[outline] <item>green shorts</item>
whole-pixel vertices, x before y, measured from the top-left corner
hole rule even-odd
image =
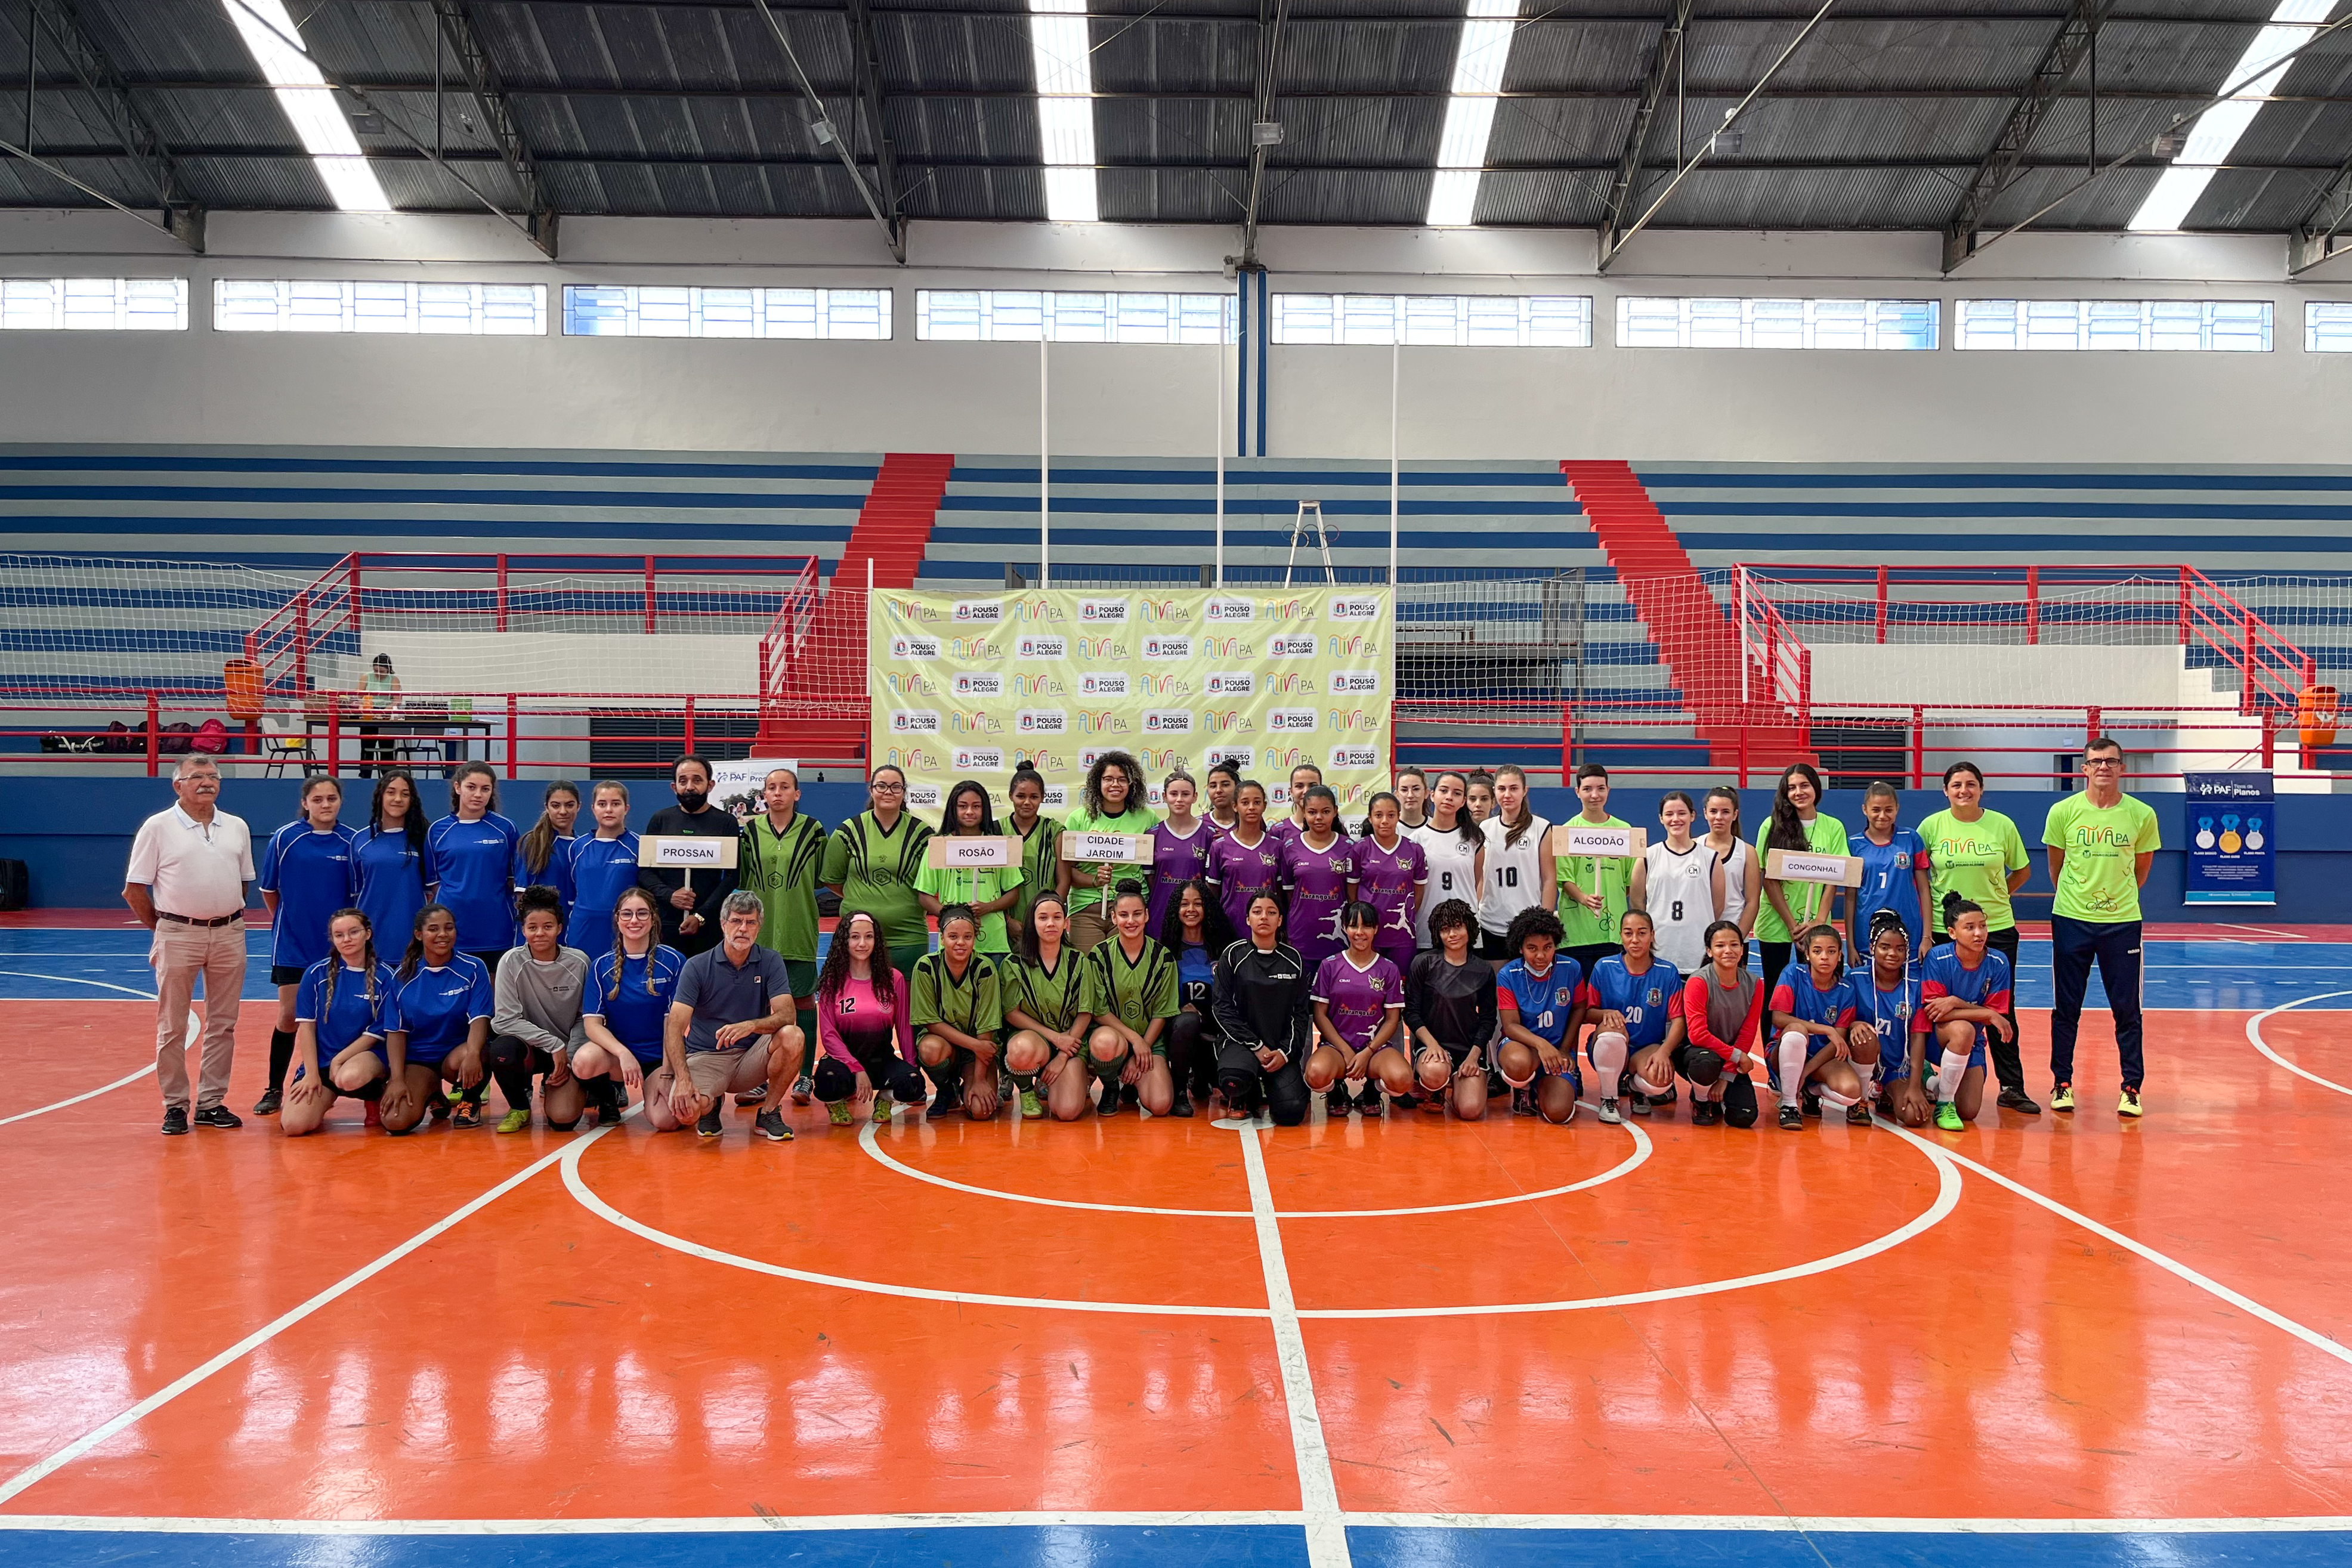
[[[930,950],[928,936],[922,942],[901,946],[892,945],[888,949],[888,960],[892,967],[907,983],[911,984],[912,971],[916,963]]]
[[[793,996],[796,1001],[811,1000],[814,996],[819,967],[816,960],[785,958],[784,962]]]

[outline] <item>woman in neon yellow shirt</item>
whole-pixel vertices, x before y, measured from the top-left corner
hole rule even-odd
[[[1809,763],[1792,763],[1784,772],[1776,789],[1769,820],[1759,833],[1757,848],[1759,862],[1769,866],[1771,849],[1843,856],[1849,852],[1848,832],[1843,822],[1817,810],[1823,792],[1820,775]],[[1790,957],[1793,933],[1822,920],[1830,891],[1824,884],[1785,882],[1766,876],[1761,884],[1763,904],[1753,926],[1762,961],[1763,987],[1768,997]]]
[[[1981,805],[1985,780],[1977,764],[1963,759],[1948,766],[1942,778],[1948,806],[1922,821],[1916,830],[1929,855],[1930,910],[1939,924],[1946,896],[1954,893],[1981,908],[1989,928],[1989,945],[2001,953],[2017,974],[2019,939],[2012,897],[2032,877],[2028,850],[2012,819]],[[2026,1094],[2012,993],[2008,1040],[1988,1030],[1993,1066],[2000,1084],[1999,1105],[2026,1114],[2038,1114],[2042,1108]],[[1938,946],[1951,940],[1948,932],[1937,929],[1931,942]]]

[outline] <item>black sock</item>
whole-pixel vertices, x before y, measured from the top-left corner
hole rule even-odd
[[[296,1040],[294,1031],[274,1029],[271,1037],[269,1069],[268,1087],[270,1092],[277,1093],[282,1092],[291,1063]]]
[[[951,1097],[961,1086],[961,1066],[960,1056],[951,1054],[947,1061],[937,1066],[923,1064],[922,1071],[932,1084],[936,1092],[949,1093]]]

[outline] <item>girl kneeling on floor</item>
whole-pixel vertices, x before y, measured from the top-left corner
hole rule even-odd
[[[1921,971],[1921,1007],[1933,1030],[1937,1067],[1924,1086],[1933,1102],[1937,1127],[1947,1131],[1960,1131],[1980,1109],[1987,1059],[1987,1030],[1994,1031],[2005,1042],[2015,1038],[2008,1015],[2011,1003],[2011,976],[2008,958],[1990,946],[1990,929],[1983,907],[1953,893],[1946,894],[1941,913],[1951,941],[1932,950]]]
[[[611,947],[597,957],[591,973],[583,1022],[586,1041],[574,1055],[571,1068],[586,1098],[590,1126],[616,1124],[625,1112],[629,1092],[639,1091],[648,1122],[658,1131],[673,1131],[677,1124],[670,1112],[669,1079],[664,1062],[664,1030],[686,957],[676,949],[658,943],[659,917],[651,894],[633,885],[618,894],[609,921]],[[584,933],[572,932],[582,942],[592,939]]]
[[[849,1126],[856,1115],[869,1112],[876,1124],[889,1121],[894,1101],[920,1107],[925,1088],[912,1036],[908,987],[890,965],[875,915],[859,910],[840,920],[816,986],[819,1040],[823,1056],[814,1075],[814,1093],[827,1105],[832,1124]]]
[[[347,1096],[366,1102],[366,1124],[380,1125],[379,1105],[387,1075],[384,1012],[394,988],[393,969],[376,957],[369,918],[355,907],[338,911],[327,924],[331,954],[308,967],[299,988],[296,1006],[295,1072],[281,1107],[281,1133],[293,1137],[317,1130],[336,1098]]]
[[[1695,1125],[1727,1124],[1738,1128],[1753,1127],[1759,1112],[1749,1069],[1757,1063],[1764,999],[1760,980],[1747,967],[1746,942],[1738,923],[1719,919],[1706,932],[1706,967],[1685,981],[1676,1006],[1689,1041],[1678,1053],[1676,1070],[1692,1086],[1692,1121]]]
[[[1789,965],[1774,987],[1769,1011],[1776,1046],[1767,1069],[1780,1099],[1779,1123],[1782,1130],[1801,1130],[1805,1114],[1818,1115],[1822,1103],[1845,1110],[1848,1124],[1868,1126],[1867,1084],[1875,1074],[1878,1049],[1874,1030],[1867,1040],[1855,1038],[1852,1030],[1861,1010],[1857,986],[1846,974],[1844,941],[1833,925],[1822,922],[1799,933],[1794,950],[1799,962]]]
[[[1130,881],[1119,883],[1111,902],[1112,937],[1089,951],[1087,1006],[1095,1025],[1088,1040],[1088,1061],[1098,1086],[1097,1114],[1107,1117],[1117,1113],[1125,1092],[1131,1089],[1139,1103],[1156,1117],[1171,1113],[1175,1084],[1165,1055],[1167,1025],[1178,1010],[1177,965],[1162,946],[1149,934],[1149,899],[1140,883]]]
[[[1382,925],[1381,911],[1370,903],[1355,900],[1344,904],[1339,917],[1347,949],[1324,958],[1317,969],[1311,996],[1318,1044],[1303,1069],[1309,1091],[1328,1093],[1327,1112],[1342,1116],[1354,1113],[1378,1117],[1381,1113],[1381,1089],[1401,1096],[1411,1092],[1414,1075],[1401,1027],[1405,1000],[1403,977],[1392,961],[1377,950]]]
[[[1068,915],[1062,894],[1045,890],[1034,897],[1024,930],[1024,956],[1008,973],[1002,988],[1004,1019],[1009,1030],[1003,1061],[1017,1088],[1023,1118],[1042,1117],[1049,1108],[1056,1120],[1072,1121],[1085,1112],[1089,1074],[1083,1064],[1090,1017],[1087,1007],[1088,963],[1067,941]]]
[[[1495,967],[1475,951],[1476,918],[1475,908],[1463,898],[1440,900],[1428,913],[1427,925],[1436,946],[1416,956],[1408,977],[1405,1019],[1412,1040],[1418,1045],[1416,1066],[1425,1110],[1443,1111],[1448,1101],[1465,1120],[1482,1120],[1487,1103],[1486,1074],[1497,1025]]]
[[[1501,1036],[1496,1048],[1497,1067],[1513,1091],[1514,1113],[1540,1116],[1557,1125],[1572,1121],[1582,1088],[1574,1056],[1585,1017],[1581,972],[1577,961],[1558,952],[1564,931],[1557,915],[1547,906],[1522,908],[1510,923],[1503,943],[1512,956],[1496,977]]]

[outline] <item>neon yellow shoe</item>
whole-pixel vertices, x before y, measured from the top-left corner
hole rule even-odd
[[[845,1100],[836,1100],[828,1103],[828,1117],[832,1125],[847,1127],[853,1124],[850,1107]]]
[[[2138,1092],[2133,1088],[2127,1087],[2122,1090],[2118,1105],[2118,1114],[2134,1118],[2139,1117],[2144,1113]]]
[[[887,1124],[890,1123],[894,1111],[893,1099],[888,1093],[877,1092],[871,1113],[871,1120],[877,1124]]]
[[[1967,1124],[1959,1115],[1952,1102],[1939,1102],[1936,1110],[1936,1122],[1940,1130],[1956,1132],[1964,1130]]]
[[[2075,1108],[2075,1099],[2073,1084],[2063,1082],[2054,1086],[2051,1103],[2052,1110],[2061,1112],[2073,1112]]]
[[[1045,1113],[1044,1103],[1033,1088],[1021,1091],[1019,1098],[1021,1116],[1024,1119],[1041,1119]]]
[[[496,1126],[496,1132],[502,1134],[515,1134],[527,1130],[530,1124],[530,1113],[526,1109],[509,1109]]]

